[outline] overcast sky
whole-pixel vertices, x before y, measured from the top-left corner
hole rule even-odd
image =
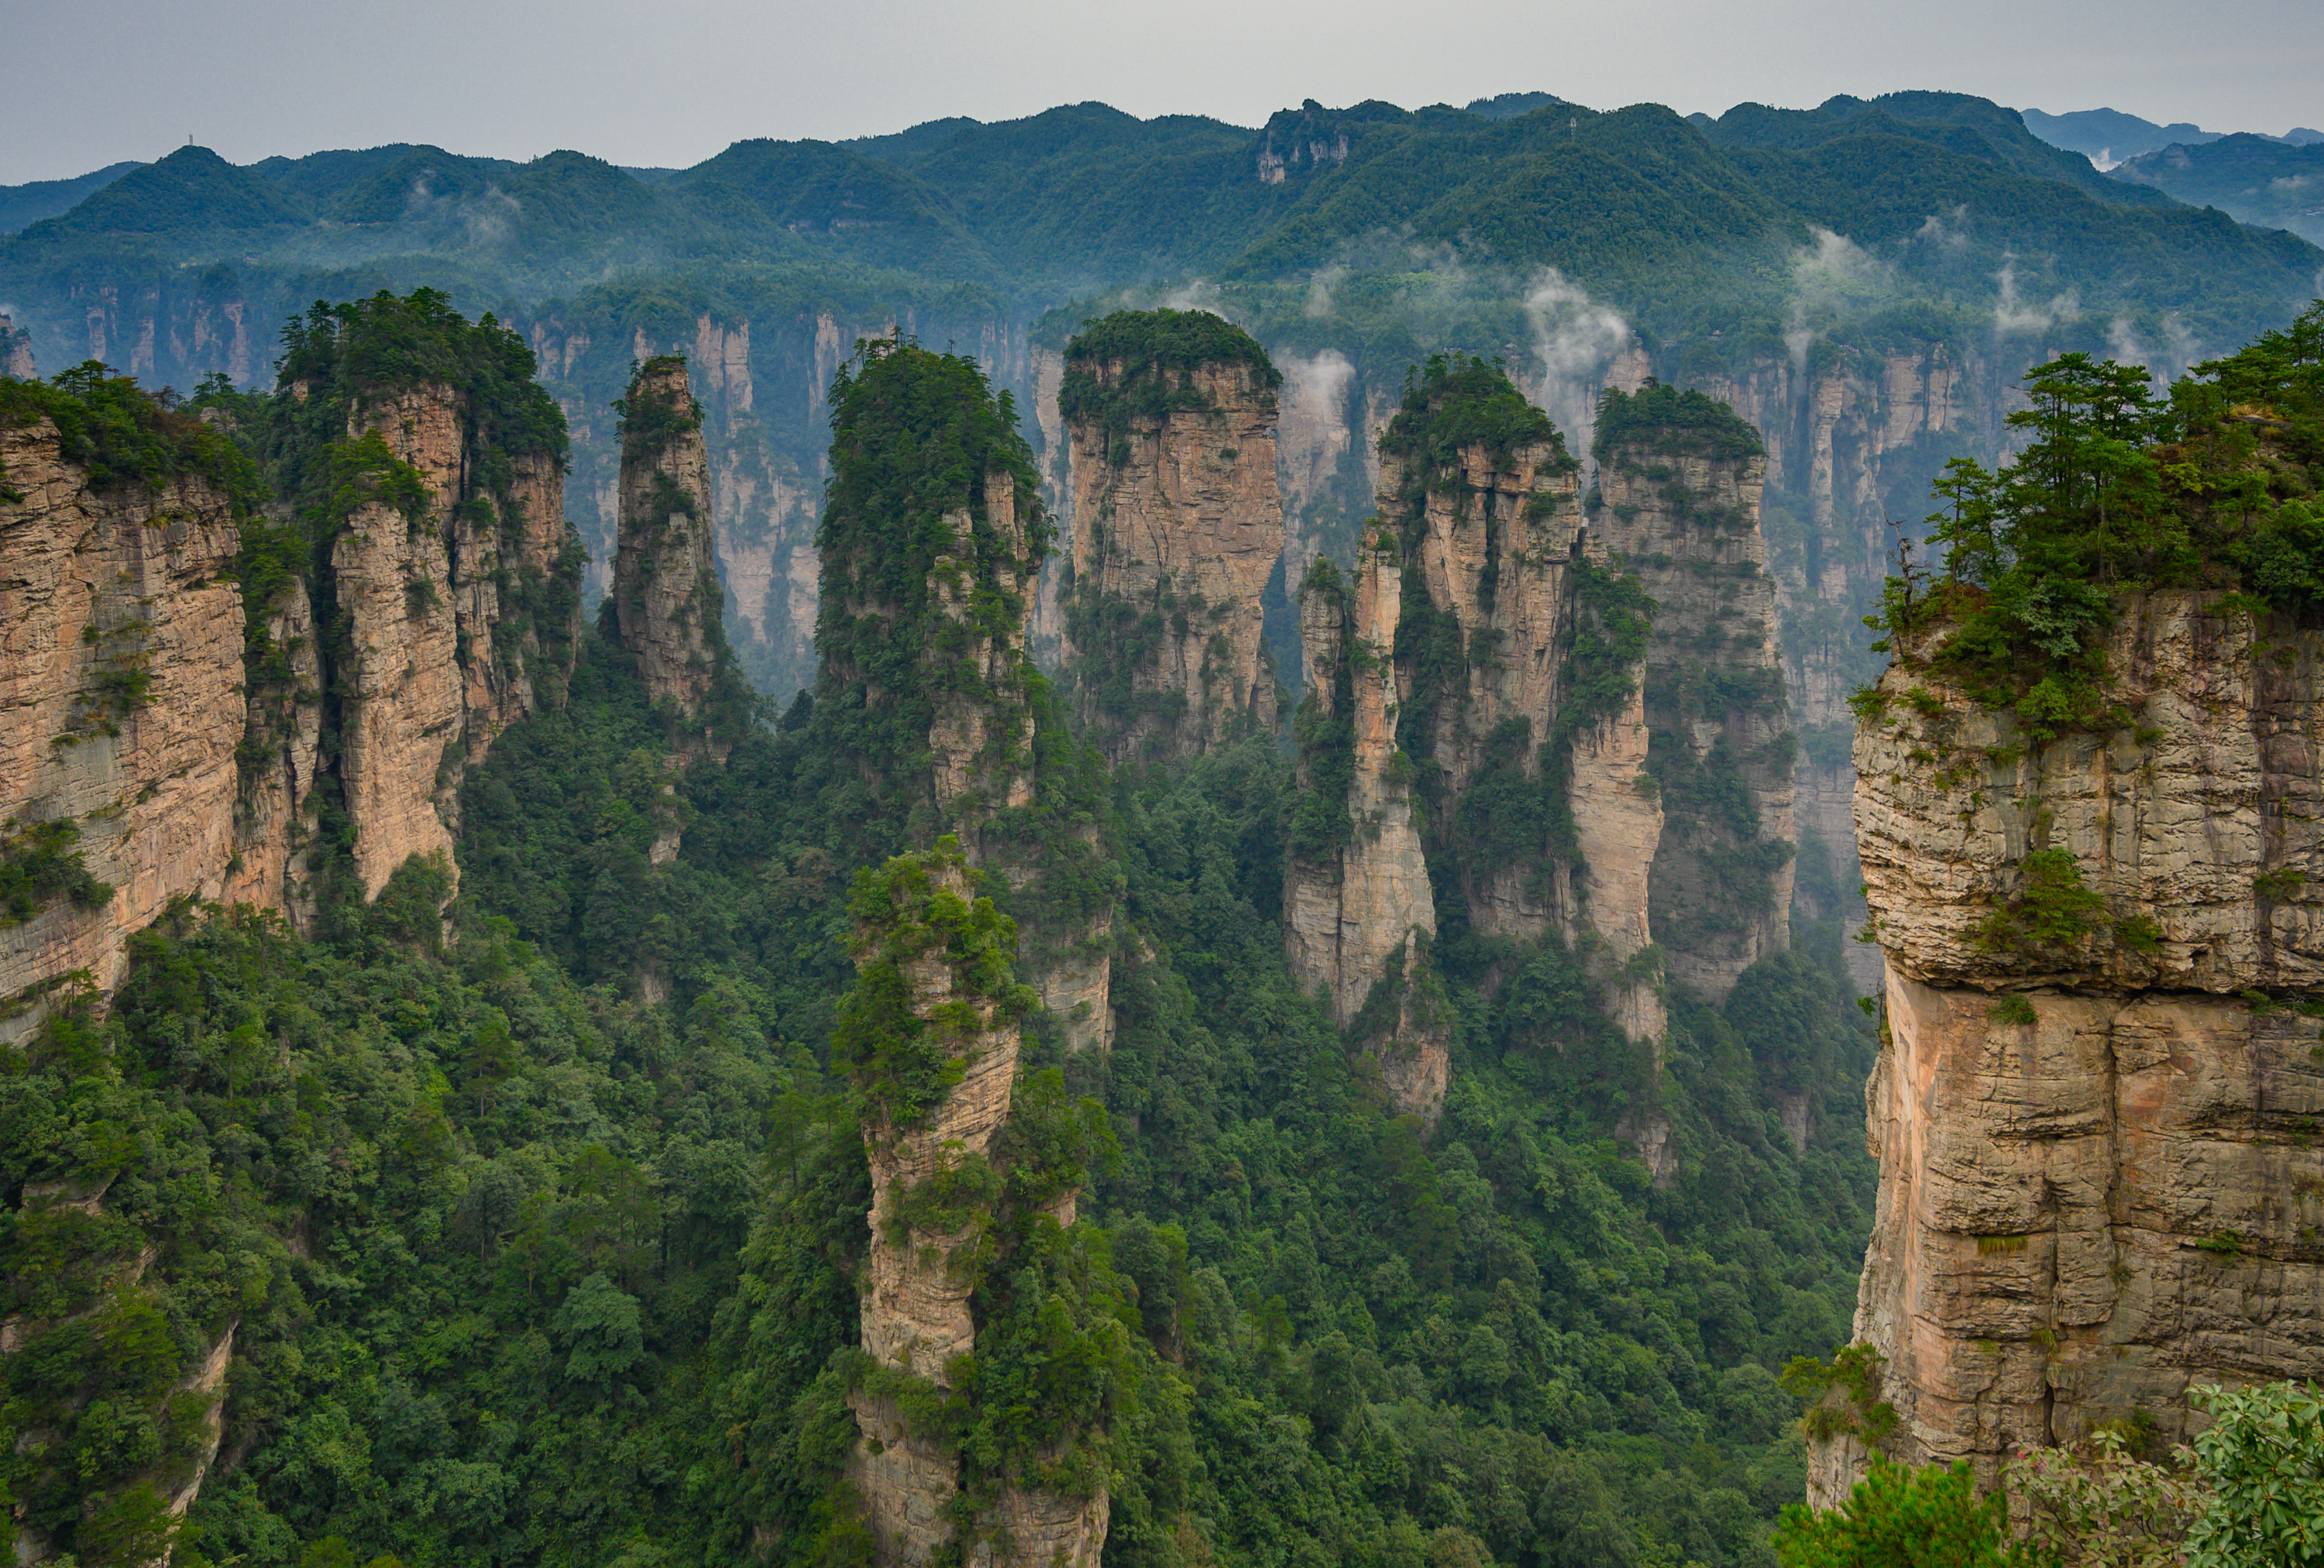
[[[1944,88],[2056,112],[2102,106],[2220,131],[2324,125],[2324,0],[2124,0],[2108,5],[2046,0],[1954,0],[1902,5],[1873,0],[1167,0],[1134,5],[1028,0],[0,0],[0,184],[66,177],[122,159],[153,159],[191,137],[234,161],[406,141],[519,160],[570,147],[624,164],[686,166],[747,136],[842,139],[958,114],[992,121],[1093,98],[1140,115],[1198,112],[1250,126],[1309,97],[1335,106],[1378,97],[1408,107],[1535,89],[1606,109],[1645,100],[1716,114],[1742,100],[1808,107],[1833,94]]]

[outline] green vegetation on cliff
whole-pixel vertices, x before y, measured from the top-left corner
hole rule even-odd
[[[1762,434],[1728,405],[1695,390],[1683,390],[1650,379],[1636,394],[1610,387],[1600,402],[1592,433],[1592,454],[1603,463],[1619,447],[1635,445],[1654,451],[1732,460],[1765,455]]]
[[[1065,346],[1065,371],[1058,395],[1058,414],[1069,423],[1090,423],[1102,431],[1107,457],[1118,467],[1129,460],[1128,440],[1134,420],[1163,421],[1174,409],[1209,409],[1212,400],[1193,377],[1203,367],[1242,367],[1270,409],[1283,377],[1259,343],[1240,327],[1208,311],[1162,309],[1148,311],[1118,311],[1084,325]]]
[[[2157,400],[2144,369],[2071,353],[2027,373],[2030,406],[2008,417],[2030,439],[2015,463],[1996,473],[1967,458],[1951,462],[1934,490],[1950,509],[1929,519],[1932,539],[1946,548],[1941,576],[1911,567],[1890,578],[1877,623],[1902,660],[1941,670],[1987,705],[2012,707],[2037,736],[2076,726],[2118,726],[2129,719],[2107,706],[2104,641],[2120,595],[2160,587],[2224,591],[2228,604],[2304,621],[2324,610],[2324,304],[2316,304],[2288,329],[2266,334],[2233,355],[2200,365]]]

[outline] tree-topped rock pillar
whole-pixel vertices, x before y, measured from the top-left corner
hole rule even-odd
[[[622,643],[634,656],[653,701],[689,721],[702,716],[720,669],[731,660],[723,632],[724,593],[716,576],[710,482],[699,408],[690,392],[687,363],[681,355],[648,359],[635,373],[620,404],[622,458],[613,602]]]
[[[1276,726],[1276,678],[1266,652],[1261,596],[1284,548],[1284,524],[1277,475],[1275,428],[1279,373],[1248,333],[1206,311],[1120,311],[1088,326],[1067,346],[1058,408],[1070,431],[1074,511],[1072,586],[1066,608],[1066,662],[1079,714],[1113,760],[1194,755],[1237,734]]]
[[[1651,383],[1636,394],[1608,393],[1594,436],[1600,489],[1591,520],[1619,567],[1634,575],[1654,604],[1652,640],[1646,652],[1645,718],[1650,739],[1646,769],[1661,799],[1663,826],[1648,884],[1655,931],[1672,979],[1712,1001],[1723,1001],[1744,969],[1788,946],[1796,760],[1775,624],[1775,591],[1758,521],[1766,458],[1758,432],[1725,405],[1697,392]]]

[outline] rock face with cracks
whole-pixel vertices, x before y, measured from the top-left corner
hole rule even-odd
[[[1314,853],[1295,853],[1286,875],[1285,935],[1290,971],[1304,987],[1320,987],[1333,1018],[1343,1024],[1356,1016],[1394,955],[1404,954],[1412,933],[1434,936],[1434,906],[1406,769],[1398,764],[1394,732],[1395,674],[1392,657],[1404,582],[1392,546],[1376,539],[1360,555],[1352,585],[1342,586],[1335,575],[1311,576],[1300,601],[1303,645],[1309,675],[1309,713],[1316,723],[1347,725],[1346,829],[1340,843]],[[1341,782],[1303,761],[1303,784],[1311,790],[1331,791]]]
[[[1276,678],[1266,652],[1261,597],[1284,549],[1283,512],[1277,475],[1275,392],[1252,364],[1202,363],[1186,370],[1185,405],[1133,419],[1120,436],[1088,411],[1070,421],[1074,529],[1072,601],[1067,610],[1066,666],[1077,673],[1077,707],[1113,761],[1193,756],[1241,733],[1273,731],[1277,719]],[[1130,370],[1118,360],[1084,367],[1102,388],[1117,386]]]
[[[1855,1333],[1886,1358],[1884,1395],[1898,1410],[1895,1453],[1913,1461],[1969,1460],[1988,1484],[2013,1448],[2074,1440],[2101,1423],[2144,1411],[2167,1443],[2188,1435],[2190,1386],[2324,1376],[2324,1158],[2312,1131],[2324,1109],[2324,1057],[2306,1007],[2319,993],[2323,636],[2283,624],[2259,624],[2214,594],[2169,590],[2126,598],[2106,648],[2111,691],[2135,722],[2106,733],[2069,733],[2044,742],[1929,673],[1892,666],[1856,741],[1859,847],[1886,972],[1886,1039],[1868,1094],[1869,1140],[1881,1166],[1877,1216],[1860,1288]],[[1844,1495],[1862,1454],[1842,1443],[1815,1455],[1810,1498],[1827,1504]]]
[[[241,594],[228,573],[238,545],[238,526],[226,497],[204,479],[190,476],[152,492],[137,485],[94,489],[86,467],[64,458],[56,426],[47,420],[0,430],[6,492],[0,492],[0,854],[26,854],[38,828],[67,826],[88,874],[111,891],[43,899],[27,919],[0,928],[0,1036],[31,1025],[39,992],[78,970],[108,990],[126,970],[125,939],[181,897],[222,898],[235,855],[236,748],[244,734]]]
[[[1004,984],[996,991],[988,955],[963,937],[991,907],[979,900],[964,855],[941,848],[917,866],[891,862],[902,918],[862,943],[858,964],[892,962],[901,984],[903,1010],[938,1040],[957,1077],[931,1110],[901,1116],[883,1102],[866,1117],[863,1134],[872,1187],[872,1235],[860,1314],[862,1348],[880,1372],[950,1391],[956,1360],[976,1351],[973,1276],[989,1215],[926,1206],[927,1185],[988,1166],[1010,1112],[1022,1037]],[[880,1563],[926,1564],[957,1540],[970,1538],[969,1560],[995,1565],[1096,1565],[1104,1544],[1111,1499],[1103,1489],[1078,1497],[1006,1485],[966,1536],[960,1527],[961,1456],[936,1435],[915,1428],[892,1388],[875,1376],[860,1384],[849,1398],[862,1437],[848,1463]],[[1057,1217],[1070,1224],[1074,1199],[1068,1192]]]

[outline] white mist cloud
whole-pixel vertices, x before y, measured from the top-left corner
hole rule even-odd
[[[1592,299],[1586,291],[1553,267],[1537,273],[1524,302],[1534,332],[1543,375],[1536,401],[1565,434],[1577,455],[1586,455],[1590,447],[1597,404],[1614,358],[1632,344],[1632,327],[1619,312]]]
[[[1894,267],[1844,235],[1816,226],[1812,228],[1812,244],[1794,253],[1791,262],[1792,292],[1784,337],[1794,373],[1804,372],[1808,350],[1828,323],[1849,313],[1860,302],[1868,302],[1887,292],[1893,286]]]
[[[1995,328],[2000,336],[2029,335],[2046,331],[2061,318],[2079,312],[2078,293],[2070,290],[2053,296],[2045,305],[2021,300],[2015,277],[2014,258],[2006,259],[1996,276],[1999,296],[1995,308]]]
[[[1305,317],[1315,319],[1327,318],[1334,309],[1333,290],[1347,274],[1347,267],[1335,263],[1321,269],[1312,275],[1305,309]]]
[[[1163,308],[1179,310],[1201,309],[1225,316],[1218,302],[1220,291],[1215,283],[1206,279],[1197,278],[1163,295],[1159,302]]]
[[[1967,209],[1965,205],[1954,208],[1950,220],[1939,214],[1929,214],[1913,237],[1914,241],[1946,250],[1959,251],[1968,245],[1969,237],[1966,231]]]

